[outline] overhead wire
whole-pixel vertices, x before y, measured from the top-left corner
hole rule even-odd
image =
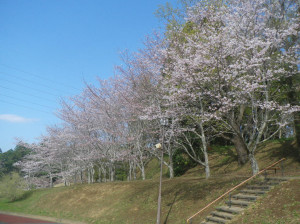
[[[17,85],[22,86],[26,88],[30,88],[29,89],[44,93],[45,94],[51,95],[57,97],[61,97],[61,96],[51,93],[50,92],[35,88],[33,88],[33,87],[21,84],[20,83],[5,79],[1,78],[0,79],[0,80],[4,80],[3,81],[11,83]]]
[[[45,87],[51,90],[57,91],[60,92],[64,92],[68,94],[72,94],[71,93],[64,90],[58,89],[59,88],[54,88],[50,86],[43,83],[42,83],[35,81],[27,79],[23,77],[17,75],[13,75],[9,73],[5,72],[1,72],[0,70],[0,74],[4,74],[9,76],[12,77],[19,79],[32,84],[32,83],[36,83],[37,85]]]
[[[41,76],[24,70],[22,69],[21,69],[8,65],[5,64],[0,62],[0,64],[1,66],[9,68],[23,73],[28,74],[30,75],[38,78],[44,80],[54,83],[58,84],[64,87],[69,87],[75,90],[80,91],[81,91],[80,89],[70,85],[60,82],[56,81],[57,80],[52,80]]]
[[[54,90],[54,92],[66,92],[65,90],[57,89],[59,88],[54,88],[49,85],[42,83],[40,83],[36,80],[33,81],[27,78],[25,78],[19,75],[11,74],[10,72],[6,72],[0,71],[0,74],[2,74],[6,75],[10,77],[14,77],[18,81],[7,79],[7,77],[1,77],[0,75],[0,79],[4,82],[13,84],[19,87],[24,87],[24,88],[32,90],[38,93],[41,93],[49,95],[60,98],[62,97],[52,92],[44,90],[44,89],[37,88],[18,82],[21,80],[31,84],[36,83],[37,84],[32,86],[37,86],[37,85],[45,87],[45,89]],[[83,91],[73,86],[60,82],[49,79],[21,69],[11,66],[4,64],[0,62],[0,65],[7,68],[13,69],[13,70],[21,72],[25,74],[28,74],[33,77],[36,77],[41,80],[45,82],[49,82],[54,83],[60,85],[64,87],[69,87],[75,90]],[[54,109],[48,106],[37,103],[19,98],[6,94],[0,93],[0,96],[6,97],[15,100],[19,102],[26,102],[32,104],[49,109],[54,110]],[[44,101],[50,101],[54,102],[55,101],[51,100],[33,94],[18,90],[18,89],[14,90],[11,88],[5,87],[7,86],[0,85],[1,88],[9,90],[20,93],[25,95],[30,96],[41,99]],[[35,110],[51,114],[53,114],[43,110],[35,109],[29,106],[24,106],[23,104],[15,103],[1,99],[0,98],[0,102],[6,103],[17,106],[33,110]]]
[[[50,99],[48,99],[43,97],[28,93],[18,90],[13,89],[0,85],[0,90],[1,88],[5,89],[15,92],[20,93],[25,95],[34,97],[40,99],[44,100],[45,101],[56,103],[58,102]]]
[[[8,104],[14,105],[20,107],[21,107],[35,111],[43,112],[44,113],[51,114],[53,115],[53,113],[51,113],[51,112],[38,109],[30,107],[23,105],[10,102],[6,101],[2,99],[0,99],[0,103],[1,102]]]
[[[8,97],[9,98],[20,101],[25,102],[32,104],[33,104],[43,107],[53,110],[56,110],[53,108],[48,106],[33,102],[26,100],[21,99],[16,97],[14,97],[4,94],[0,93],[0,96]]]

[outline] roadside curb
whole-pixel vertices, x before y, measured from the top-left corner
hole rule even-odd
[[[60,218],[56,218],[52,217],[42,216],[29,214],[19,213],[3,211],[0,211],[0,214],[10,215],[22,217],[36,219],[41,219],[47,221],[49,221],[61,224],[87,224],[83,222],[81,222],[68,220]]]

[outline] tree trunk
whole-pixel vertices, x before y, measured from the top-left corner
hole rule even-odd
[[[207,150],[207,143],[205,133],[203,126],[203,125],[202,121],[200,124],[201,134],[201,138],[203,150],[202,151],[204,155],[205,172],[206,178],[207,180],[210,176],[210,173],[209,162]],[[202,109],[202,106],[201,107]],[[203,114],[203,111],[202,112]]]
[[[296,140],[298,148],[299,158],[300,156],[300,112],[295,112],[294,114],[294,118],[295,134]]]
[[[257,162],[255,158],[253,153],[250,153],[249,155],[249,159],[251,163],[251,166],[253,175],[257,174],[259,171],[259,167]]]
[[[146,179],[145,174],[145,168],[143,164],[142,163],[141,168],[142,180],[145,180]]]
[[[133,169],[133,177],[135,181],[137,177],[136,172],[136,164],[134,162]]]
[[[101,180],[101,167],[98,167],[98,181],[100,184]]]
[[[170,164],[169,168],[168,166],[169,170],[170,179],[174,178],[174,172],[173,163],[172,165]]]
[[[106,167],[104,167],[103,172],[103,182],[107,182],[107,172]]]
[[[247,162],[248,158],[248,151],[247,147],[244,142],[242,138],[237,135],[234,135],[234,136],[231,140],[235,147],[238,158],[238,161],[239,165],[243,165]]]
[[[297,106],[299,103],[299,89],[298,85],[300,77],[299,76],[299,71],[296,75],[288,77],[287,79],[287,83],[289,86],[288,98],[289,102],[292,106]],[[296,141],[298,148],[299,156],[300,158],[300,112],[294,112],[293,117],[294,115],[294,121],[295,135]]]
[[[75,170],[74,175],[74,184],[78,183],[77,182],[77,172]]]
[[[82,185],[83,183],[83,172],[81,168],[80,173],[80,179]]]
[[[51,189],[53,186],[53,179],[51,171],[49,174],[49,183]]]
[[[110,165],[109,168],[109,178],[112,183],[115,179],[114,175],[115,177],[115,170],[113,165]]]
[[[210,170],[208,157],[206,145],[203,151],[204,155],[205,170],[206,179],[208,179],[210,176]]]
[[[279,131],[279,135],[278,138],[281,139],[282,137],[282,127]]]
[[[174,178],[174,171],[173,160],[172,156],[173,158],[172,154],[169,153],[169,167],[168,165],[169,171],[170,179]]]
[[[90,169],[89,167],[87,171],[88,179],[88,184],[92,183],[91,182],[91,174]]]
[[[94,177],[95,171],[93,166],[90,170],[91,172],[91,183],[94,183],[95,182]]]
[[[129,164],[129,168],[128,177],[128,181],[131,181],[132,179],[132,163],[130,160]]]

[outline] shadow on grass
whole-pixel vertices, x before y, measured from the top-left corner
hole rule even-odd
[[[8,203],[12,203],[24,200],[28,198],[32,195],[33,191],[31,190],[27,191],[26,191],[21,195],[14,199],[9,201]]]
[[[167,205],[171,207],[170,208],[167,214],[166,218],[164,222],[164,224],[167,224],[168,219],[170,214],[172,210],[172,208],[176,200],[177,196],[179,192],[176,192],[173,200],[172,203],[171,203]]]
[[[272,149],[272,153],[267,155],[268,156],[269,156],[272,158],[290,158],[294,160],[295,161],[300,162],[300,154],[299,156],[300,151],[297,147],[295,141],[294,143],[293,139],[280,139],[276,140],[273,140],[274,143],[279,143],[282,145],[276,146]]]

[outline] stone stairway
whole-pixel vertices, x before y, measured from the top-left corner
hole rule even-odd
[[[260,196],[267,193],[272,187],[277,185],[288,179],[284,178],[277,178],[273,177],[273,178],[268,177],[263,180],[259,181],[254,184],[245,186],[236,194],[231,196],[225,203],[226,205],[216,208],[216,210],[210,213],[210,215],[206,217],[206,221],[201,222],[201,224],[214,224],[218,223],[221,224],[230,222],[234,217],[240,213],[251,204],[255,202]]]

